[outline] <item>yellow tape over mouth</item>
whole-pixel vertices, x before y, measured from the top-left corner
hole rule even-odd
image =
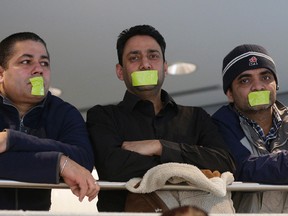
[[[157,85],[158,79],[158,71],[156,70],[147,70],[145,71],[136,71],[131,74],[132,80],[132,85],[135,86],[155,85]]]
[[[260,91],[250,92],[248,95],[248,99],[250,106],[265,105],[269,104],[270,102],[270,91],[264,90],[266,91]]]
[[[44,82],[43,77],[32,77],[34,78],[30,78],[30,81],[32,85],[31,94],[37,96],[44,96]]]

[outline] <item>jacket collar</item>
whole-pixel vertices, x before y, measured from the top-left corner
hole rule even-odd
[[[30,109],[35,109],[33,108],[38,107],[43,108],[47,100],[49,100],[51,97],[51,93],[49,90],[45,98],[40,102]],[[14,105],[8,98],[4,96],[0,93],[0,98],[1,104],[14,107],[17,109]]]
[[[122,102],[119,103],[119,105],[123,106],[130,111],[134,111],[133,110],[138,103],[143,102],[143,100],[138,96],[126,90],[124,97]],[[173,108],[177,109],[177,105],[173,99],[166,91],[162,89],[161,92],[161,99],[163,103],[163,109],[167,107],[168,106],[175,107]]]

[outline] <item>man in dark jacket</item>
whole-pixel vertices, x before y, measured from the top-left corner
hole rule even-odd
[[[123,31],[119,36],[117,43],[118,58],[119,62],[116,66],[116,72],[119,79],[125,82],[127,89],[123,101],[116,105],[109,105],[105,106],[97,105],[89,110],[87,114],[87,124],[94,148],[95,158],[95,164],[100,180],[113,181],[127,181],[134,177],[141,177],[151,168],[160,164],[170,162],[188,163],[196,166],[201,169],[217,170],[221,172],[228,171],[233,172],[234,165],[229,153],[225,148],[224,142],[208,114],[202,108],[177,105],[165,90],[161,90],[168,67],[165,58],[166,43],[161,34],[154,27],[147,25],[139,25]],[[127,191],[101,191],[97,205],[99,211],[123,211],[126,197]]]
[[[81,202],[86,195],[91,200],[95,198],[98,192],[99,188],[91,174],[93,167],[93,154],[83,118],[76,108],[49,93],[50,77],[50,59],[45,42],[38,35],[28,32],[21,32],[9,36],[0,42],[0,132],[0,167],[0,178],[21,181],[37,183],[59,183],[61,179],[65,181]],[[17,210],[49,210],[51,203],[51,189],[27,189],[1,188],[0,193],[0,209]]]
[[[223,89],[229,100],[229,104],[222,107],[212,116],[218,125],[228,147],[231,151],[236,161],[236,180],[246,182],[254,182],[272,184],[288,184],[288,141],[288,109],[276,99],[276,92],[278,88],[278,80],[274,61],[268,53],[266,49],[261,46],[252,44],[245,44],[236,47],[223,59]],[[236,212],[270,213],[281,213],[287,210],[287,192],[276,191],[262,193],[235,193],[233,198]]]

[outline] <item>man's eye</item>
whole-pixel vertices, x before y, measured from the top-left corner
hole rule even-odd
[[[271,80],[273,78],[270,76],[265,76],[264,75],[263,80]]]
[[[158,59],[159,57],[160,56],[156,54],[152,54],[148,57],[151,59]]]
[[[241,84],[245,84],[249,82],[249,80],[247,79],[241,79],[240,82]]]
[[[50,65],[49,62],[41,62],[41,65],[45,67],[49,66]]]
[[[137,56],[132,56],[128,59],[133,62],[139,60],[139,57]]]
[[[30,60],[25,60],[21,61],[21,64],[29,64],[30,62]]]

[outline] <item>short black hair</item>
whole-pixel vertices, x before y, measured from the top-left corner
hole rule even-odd
[[[21,41],[31,40],[37,42],[39,42],[43,44],[47,52],[49,59],[49,55],[45,41],[39,36],[36,34],[32,32],[18,32],[20,33],[15,33],[7,37],[0,42],[0,66],[1,66],[5,69],[7,69],[9,59],[13,54],[14,45],[18,42]]]
[[[117,49],[118,60],[120,65],[123,66],[122,63],[123,65],[122,59],[124,47],[127,41],[132,37],[138,35],[146,35],[150,36],[156,40],[160,47],[162,52],[164,61],[165,61],[165,55],[166,43],[163,36],[153,27],[149,25],[138,25],[124,30],[119,34],[116,47]]]

